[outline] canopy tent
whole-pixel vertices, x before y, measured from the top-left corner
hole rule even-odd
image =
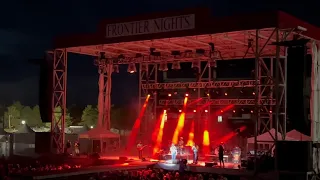
[[[258,136],[257,137],[257,141],[261,141],[257,143],[261,143],[264,144],[268,143],[269,140],[271,144],[272,142],[273,144],[274,139],[272,139],[276,137],[275,134],[276,134],[275,129],[272,129],[268,132],[266,132]],[[247,141],[248,145],[250,142],[250,144],[254,143],[254,137],[250,137],[252,138],[248,138]],[[288,136],[287,135],[285,140],[292,141],[296,140],[295,139]],[[277,135],[278,140],[282,140],[282,137],[281,133],[278,132]],[[264,142],[261,142],[262,141]]]
[[[80,134],[79,137],[79,138],[88,139],[105,139],[120,138],[120,135],[112,132],[103,128],[99,127],[92,129],[86,132]]]
[[[298,141],[311,141],[311,137],[303,134],[300,132],[294,129],[295,130],[292,130],[286,133],[286,137],[294,139]]]
[[[86,132],[79,134],[79,140],[81,144],[85,144],[81,146],[83,147],[88,147],[86,148],[81,148],[80,151],[83,152],[87,153],[92,152],[101,153],[105,153],[109,149],[119,148],[120,142],[120,135],[112,132],[102,127],[97,127]],[[114,146],[114,142],[118,142],[116,146]]]

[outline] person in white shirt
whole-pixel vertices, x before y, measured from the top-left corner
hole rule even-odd
[[[177,148],[172,142],[170,149],[172,160],[172,161],[176,160],[177,152]]]
[[[198,153],[199,147],[194,143],[192,147],[192,150],[194,154],[193,159],[193,163],[196,164],[197,164],[198,158]]]

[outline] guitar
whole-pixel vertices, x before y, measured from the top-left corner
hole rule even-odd
[[[138,150],[140,151],[144,149],[144,148],[148,146],[149,145],[145,145],[141,147],[137,147]]]

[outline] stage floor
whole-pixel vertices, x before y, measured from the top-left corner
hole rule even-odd
[[[160,161],[152,159],[147,159],[147,161],[143,161],[139,160],[137,156],[129,156],[127,161],[123,162],[117,161],[115,160],[119,160],[119,156],[103,156],[99,159],[108,162],[114,162],[114,164],[110,165],[93,166],[79,169],[75,169],[62,172],[55,172],[55,174],[45,174],[33,176],[33,179],[50,179],[78,175],[99,173],[108,171],[127,170],[132,170],[145,169],[149,167],[165,169],[171,171],[179,170],[179,164],[174,164],[169,160],[165,161],[164,159]],[[225,163],[224,169],[219,166],[209,167],[205,167],[205,161],[199,161],[197,165],[192,164],[192,161],[188,160],[187,170],[193,172],[197,172],[201,173],[205,172],[209,173],[230,175],[249,176],[253,175],[253,172],[248,171],[244,169],[239,169],[238,165],[234,165],[233,163]],[[84,158],[83,156],[79,158]]]

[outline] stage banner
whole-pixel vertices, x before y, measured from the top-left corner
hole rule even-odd
[[[138,21],[119,23],[111,24],[107,24],[106,27],[106,38],[110,38],[130,36],[149,34],[168,32],[194,29],[195,27],[195,14],[188,14],[186,15],[176,16],[153,19],[150,19]]]

